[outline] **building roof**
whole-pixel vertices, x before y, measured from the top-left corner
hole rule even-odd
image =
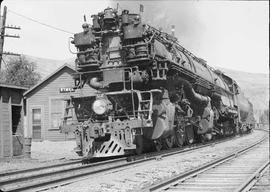
[[[60,67],[54,72],[48,76],[43,80],[39,83],[34,86],[24,93],[24,97],[26,97],[26,96],[37,88],[44,84],[46,82],[53,77],[63,70],[64,68],[68,68],[74,71],[75,72],[76,72],[74,68],[75,67],[70,66],[72,65],[65,64]]]
[[[26,87],[19,86],[7,84],[0,83],[0,87],[9,88],[14,89],[27,90],[29,89]]]

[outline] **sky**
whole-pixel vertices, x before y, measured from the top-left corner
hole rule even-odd
[[[20,39],[10,38],[5,38],[4,51],[14,52],[44,58],[59,60],[63,60],[75,57],[69,50],[68,43],[68,38],[74,35],[47,27],[17,15],[19,14],[38,21],[64,30],[73,33],[81,32],[81,26],[83,22],[83,15],[86,14],[88,23],[91,23],[91,15],[99,12],[110,6],[115,7],[118,2],[120,9],[128,9],[138,13],[140,4],[144,4],[144,21],[158,28],[161,26],[163,31],[170,33],[170,29],[171,25],[175,25],[175,35],[178,37],[180,44],[199,57],[205,59],[210,66],[214,66],[249,72],[260,73],[269,73],[269,6],[267,1],[160,1],[120,1],[100,0],[98,1],[87,0],[4,0],[1,5],[1,14],[3,11],[3,6],[6,5],[8,9],[6,24],[19,25],[22,30],[15,30],[7,29],[5,34],[20,34]]]

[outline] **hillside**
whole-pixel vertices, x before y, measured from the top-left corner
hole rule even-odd
[[[256,119],[262,114],[264,110],[269,108],[269,74],[257,73],[251,73],[239,71],[228,69],[222,68],[218,68],[222,71],[229,76],[230,76],[236,80],[244,94],[252,103],[254,108],[255,116],[256,114]]]
[[[253,103],[254,109],[255,114],[257,119],[259,115],[264,111],[262,110],[268,109],[269,93],[269,74],[251,73],[239,71],[223,68],[217,68],[219,69],[236,80],[240,86],[242,91],[243,91],[245,96]],[[43,79],[65,63],[72,65],[74,65],[75,58],[72,58],[64,60],[56,60],[43,58],[33,57],[35,56],[24,55],[28,60],[37,63],[36,69],[41,75]],[[9,58],[5,58],[6,62]]]

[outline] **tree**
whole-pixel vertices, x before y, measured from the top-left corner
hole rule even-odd
[[[37,72],[35,71],[36,63],[28,61],[24,56],[20,56],[22,57],[10,59],[4,72],[4,83],[9,84],[20,86],[29,87],[31,87],[37,83],[41,80],[41,75]]]
[[[269,109],[266,109],[266,111],[265,109],[263,113],[260,117],[260,123],[265,124],[269,124]]]

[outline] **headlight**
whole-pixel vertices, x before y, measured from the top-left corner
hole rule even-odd
[[[107,102],[106,104],[105,100],[101,99],[96,99],[98,100],[95,100],[92,106],[93,111],[97,114],[100,115],[104,114],[106,112],[107,108]]]

